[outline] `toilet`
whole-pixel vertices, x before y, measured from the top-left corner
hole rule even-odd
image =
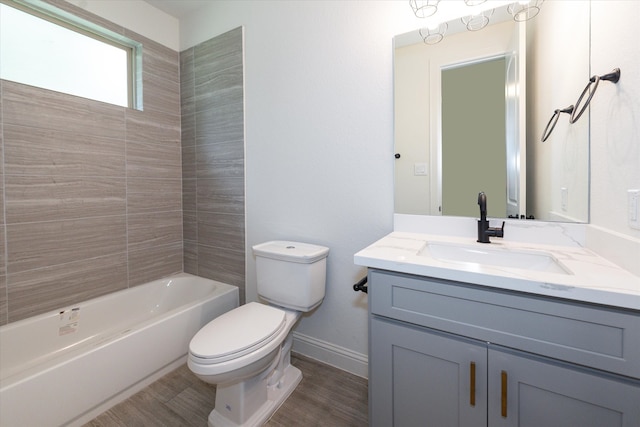
[[[326,259],[330,248],[304,243],[285,241],[270,241],[252,247],[256,260],[257,293],[266,303],[249,302],[214,319],[198,331],[189,344],[188,367],[199,378],[208,383],[217,385],[215,406],[208,418],[208,426],[213,427],[259,426],[264,424],[290,395],[302,379],[302,372],[290,364],[290,353],[292,342],[290,331],[303,313],[311,311],[321,303],[325,295],[326,273]]]

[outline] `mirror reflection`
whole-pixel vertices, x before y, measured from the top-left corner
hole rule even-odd
[[[553,132],[545,142],[541,141],[544,128],[555,111],[575,102],[589,76],[589,25],[590,7],[588,1],[560,0],[544,3],[536,17],[525,22],[515,22],[505,6],[494,11],[488,26],[478,31],[468,31],[458,18],[447,23],[447,32],[437,44],[426,44],[422,37],[429,34],[426,29],[397,36],[394,40],[395,140],[395,213],[429,215],[478,216],[477,194],[484,190],[488,199],[488,215],[493,217],[532,218],[548,221],[588,222],[588,172],[589,152],[588,115],[571,125],[566,114],[560,117]]]

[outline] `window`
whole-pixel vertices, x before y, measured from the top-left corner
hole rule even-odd
[[[15,0],[3,0],[0,4],[0,78],[122,106],[141,109],[141,89],[139,83],[140,70],[136,65],[140,62],[141,50],[140,45],[121,36],[39,1],[37,9],[29,3]]]

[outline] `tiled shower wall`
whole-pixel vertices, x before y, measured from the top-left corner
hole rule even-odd
[[[186,272],[239,286],[241,304],[245,299],[244,165],[243,52],[243,37],[242,28],[237,28],[182,52],[180,56],[181,70],[183,186],[184,242],[184,268]]]
[[[0,325],[182,271],[183,267],[179,57],[178,53],[62,1],[52,1],[58,6],[143,43],[143,91],[144,111],[133,110],[6,81],[0,80],[0,132],[2,153],[0,167]],[[216,192],[203,186],[203,195]],[[211,199],[205,197],[204,206],[211,205]],[[234,214],[238,205],[230,202]],[[208,256],[202,249],[199,259]]]

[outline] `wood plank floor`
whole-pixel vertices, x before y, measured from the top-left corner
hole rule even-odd
[[[292,354],[291,363],[303,371],[303,379],[291,396],[266,424],[267,427],[318,426],[344,427],[351,426],[368,426],[367,380],[300,355]],[[215,386],[204,383],[192,374],[185,364],[99,416],[82,427],[106,427],[191,426],[206,427],[208,414],[213,409],[215,398]]]

